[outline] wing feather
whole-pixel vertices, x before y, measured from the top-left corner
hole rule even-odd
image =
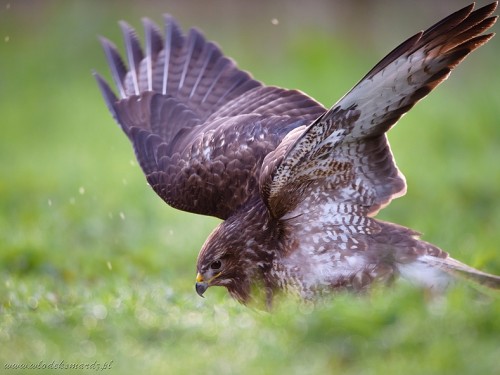
[[[105,38],[101,37],[100,40],[105,53],[114,83],[118,90],[120,98],[125,98],[127,95],[123,83],[125,77],[127,73],[127,70],[124,63],[119,54],[116,47],[112,42]]]
[[[123,21],[118,24],[120,24],[124,38],[126,50],[127,59],[129,68],[129,72],[125,80],[125,86],[127,91],[132,91],[136,95],[140,94],[139,85],[138,72],[140,63],[143,59],[143,53],[139,41],[135,32],[130,25]]]
[[[141,21],[143,21],[143,26],[145,31],[146,57],[144,64],[146,65],[146,69],[145,73],[141,74],[142,81],[146,83],[145,87],[141,85],[141,91],[153,91],[153,65],[156,60],[157,56],[160,52],[162,48],[162,39],[161,34],[158,28],[151,20],[145,18]]]
[[[118,98],[102,77],[95,72],[96,79],[109,109],[133,144],[137,159],[149,183],[158,195],[171,205],[182,210],[226,218],[250,198],[258,195],[258,174],[264,156],[276,147],[285,134],[295,127],[311,121],[327,110],[303,93],[264,86],[245,72],[238,69],[232,60],[224,56],[215,44],[206,40],[199,31],[192,29],[185,36],[176,21],[170,15],[164,15],[165,27],[163,35],[155,24],[147,19],[142,20],[145,31],[145,54],[142,50],[134,30],[125,22],[120,23],[124,38],[128,69],[124,64],[115,46],[103,37],[101,41],[109,63],[113,80],[118,90]]]
[[[289,142],[286,151],[274,152],[267,156],[263,164],[264,172],[260,179],[261,193],[273,215],[280,217],[295,209],[305,196],[312,195],[319,197],[326,194],[336,199],[366,207],[366,215],[373,215],[395,198],[404,194],[406,190],[405,179],[396,166],[385,134],[412,106],[448,77],[449,73],[471,52],[488,41],[494,34],[481,34],[495,23],[497,17],[490,17],[496,7],[496,2],[474,11],[472,5],[459,10],[428,29],[415,35],[404,42],[385,57],[351,90],[326,113],[315,121],[301,134],[295,134],[295,142]]]
[[[361,113],[360,118],[348,139],[375,136],[384,133],[397,122],[402,115],[408,111],[420,100],[447,78],[452,69],[458,65],[470,52],[487,42],[494,34],[479,35],[496,23],[497,16],[490,17],[498,3],[493,3],[473,11],[473,4],[452,14],[425,31],[421,32],[410,38],[390,53],[380,62],[350,91],[332,107],[350,108],[355,105]]]

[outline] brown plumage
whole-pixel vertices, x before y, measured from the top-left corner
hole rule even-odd
[[[372,217],[393,199],[406,193],[405,179],[396,166],[385,134],[412,106],[448,77],[450,71],[471,52],[488,41],[494,34],[482,34],[495,23],[496,2],[476,10],[470,5],[408,39],[384,58],[350,91],[329,110],[299,91],[264,86],[242,71],[215,46],[193,28],[185,37],[173,19],[166,15],[164,36],[150,20],[144,20],[146,40],[144,53],[132,28],[122,21],[128,68],[111,42],[103,38],[102,42],[118,93],[117,97],[99,74],[95,75],[109,110],[133,144],[137,158],[151,187],[165,202],[178,209],[224,219],[204,243],[198,258],[196,290],[201,296],[209,286],[225,286],[231,295],[243,303],[250,301],[252,288],[262,289],[270,302],[276,290],[285,289],[308,299],[340,289],[362,290],[375,281],[387,282],[400,275],[434,288],[448,284],[450,274],[457,274],[495,288],[500,288],[500,277],[480,272],[449,257],[447,253],[419,239],[419,234],[410,229],[377,220]]]

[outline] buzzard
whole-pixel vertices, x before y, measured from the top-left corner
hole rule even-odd
[[[201,297],[209,286],[223,286],[242,304],[260,295],[270,304],[276,291],[284,290],[308,299],[339,290],[363,291],[374,282],[389,282],[399,275],[432,288],[443,288],[456,274],[496,289],[500,287],[500,277],[484,273],[459,262],[437,247],[420,239],[418,233],[408,228],[374,219],[375,214],[393,199],[403,195],[406,189],[405,179],[394,162],[386,133],[412,106],[448,77],[450,73],[469,53],[487,42],[494,34],[484,34],[495,22],[496,2],[475,10],[472,4],[452,14],[428,29],[409,38],[386,56],[343,97],[329,109],[300,91],[266,86],[238,68],[214,43],[207,41],[199,31],[191,28],[185,36],[172,16],[164,15],[164,33],[150,19],[144,19],[145,45],[143,50],[134,31],[125,21],[120,23],[125,42],[127,67],[113,44],[107,38],[101,40],[117,91],[117,95],[98,73],[94,73],[109,110],[133,145],[136,156],[150,186],[167,203],[177,209],[223,219],[203,245],[197,261],[196,291]]]

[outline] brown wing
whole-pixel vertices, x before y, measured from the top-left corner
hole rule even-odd
[[[216,45],[205,40],[201,33],[192,28],[185,37],[172,17],[165,16],[165,33],[163,38],[152,21],[144,20],[145,36],[145,54],[142,49],[133,29],[122,21],[121,26],[124,35],[128,68],[124,64],[115,46],[105,38],[101,39],[118,93],[118,98],[102,77],[95,75],[109,109],[133,144],[137,158],[151,186],[169,205],[186,211],[226,218],[252,195],[258,194],[257,174],[264,156],[273,150],[287,132],[303,123],[309,123],[327,110],[305,95],[297,91],[264,86],[236,67],[233,61],[224,56]]]
[[[327,201],[343,202],[352,206],[348,211],[356,210],[360,215],[373,215],[394,198],[404,194],[406,187],[404,178],[395,165],[385,133],[405,113],[419,100],[447,78],[451,70],[463,60],[469,53],[489,40],[493,34],[480,35],[495,23],[497,17],[490,17],[498,3],[493,3],[475,11],[471,5],[447,17],[424,32],[420,32],[403,43],[381,61],[348,93],[323,116],[302,132],[289,137],[272,153],[267,156],[263,164],[263,173],[260,180],[261,192],[271,212],[278,218],[291,211],[308,196],[315,196],[315,203]]]

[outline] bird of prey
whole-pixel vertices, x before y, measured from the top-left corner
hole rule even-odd
[[[375,282],[387,283],[398,275],[432,288],[441,288],[458,275],[494,288],[500,288],[500,277],[481,272],[450,257],[446,252],[423,240],[415,230],[373,218],[378,211],[406,191],[405,179],[395,164],[385,133],[416,103],[447,78],[450,73],[469,53],[487,42],[494,34],[484,34],[495,22],[496,2],[475,10],[472,4],[448,16],[425,31],[415,34],[389,53],[329,110],[301,91],[266,86],[238,68],[213,42],[208,42],[198,30],[190,29],[186,36],[172,17],[166,15],[164,33],[149,19],[144,19],[145,45],[143,50],[134,31],[126,22],[119,23],[124,35],[127,66],[110,40],[101,39],[116,89],[116,94],[99,74],[95,76],[108,108],[133,145],[136,156],[150,186],[167,203],[177,209],[222,219],[201,248],[197,262],[196,291],[201,297],[209,286],[225,286],[232,297],[245,304],[259,296],[270,304],[277,291],[292,292],[309,301],[339,290],[363,291]]]

